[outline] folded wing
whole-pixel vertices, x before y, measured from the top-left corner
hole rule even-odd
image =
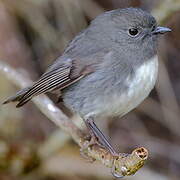
[[[73,65],[72,60],[71,62],[69,58],[68,60],[70,62],[61,64],[62,63],[53,64],[53,67],[50,67],[48,71],[41,76],[39,80],[34,83],[31,87],[28,87],[18,92],[16,95],[9,98],[4,102],[4,104],[17,101],[19,103],[15,106],[17,107],[21,107],[22,106],[35,96],[37,96],[37,95],[58,89],[60,90],[68,86],[84,77],[87,74],[91,72],[87,71],[81,71],[78,76],[74,77],[71,75],[71,71],[75,68]]]

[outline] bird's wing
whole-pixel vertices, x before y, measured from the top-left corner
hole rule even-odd
[[[55,63],[41,76],[39,80],[35,82],[32,86],[24,89],[18,92],[16,95],[9,98],[3,103],[5,104],[11,102],[17,101],[18,103],[16,107],[20,107],[24,105],[26,103],[33,97],[38,95],[44,93],[58,89],[62,89],[76,82],[88,74],[92,72],[92,70],[89,66],[85,66],[80,69],[79,68],[79,67],[76,67],[76,60],[74,60],[68,59],[61,62],[60,58],[59,61],[55,61]],[[76,69],[77,68],[78,70],[78,74],[74,73]]]
[[[18,103],[16,107],[20,107],[26,103],[32,98],[37,95],[58,89],[60,90],[76,82],[85,76],[95,71],[97,63],[101,63],[107,53],[105,46],[105,44],[100,44],[96,43],[96,46],[93,41],[89,41],[89,33],[87,37],[88,28],[84,32],[76,36],[68,46],[62,56],[55,61],[40,78],[39,80],[35,82],[32,86],[26,88],[18,92],[16,95],[9,98],[3,103],[7,103],[17,101]],[[98,61],[96,60],[98,56]]]

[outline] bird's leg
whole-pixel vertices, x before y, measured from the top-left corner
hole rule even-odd
[[[97,126],[95,123],[93,118],[91,117],[87,117],[89,118],[85,119],[85,122],[90,134],[91,138],[90,142],[86,145],[87,146],[83,148],[85,149],[90,146],[96,144],[97,144],[107,149],[113,156],[118,157],[119,157],[119,155],[114,149],[105,136]],[[113,164],[113,166],[111,170],[112,175],[116,178],[121,178],[125,176],[121,175],[120,175],[116,173],[115,164]],[[82,148],[81,154],[85,157],[92,161],[94,161],[93,159],[89,159],[84,153],[83,155],[83,150]]]
[[[93,118],[92,117],[88,117],[85,121],[86,125],[89,130],[89,132],[91,136],[91,140],[89,144],[90,145],[97,144],[101,146],[106,148],[112,155],[116,156],[118,155],[114,149],[105,136],[97,126],[95,123]]]

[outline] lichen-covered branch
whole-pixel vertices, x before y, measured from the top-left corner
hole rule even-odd
[[[86,149],[88,150],[86,151],[87,155],[95,159],[96,160],[98,160],[103,164],[111,169],[112,174],[116,175],[116,177],[120,177],[132,175],[136,173],[145,163],[148,157],[148,152],[145,148],[141,147],[142,148],[137,148],[130,154],[128,154],[122,153],[117,156],[113,156],[110,152],[105,149],[98,146],[99,145],[95,145]]]
[[[64,114],[60,109],[56,107],[52,101],[45,95],[41,95],[39,96],[32,99],[32,100],[39,109],[44,114],[53,122],[62,129],[70,134],[77,144],[83,149],[83,153],[93,159],[99,161],[106,166],[112,169],[112,172],[116,174],[116,175],[120,177],[124,176],[128,176],[133,174],[142,167],[147,159],[148,155],[148,151],[144,148],[138,148],[134,150],[131,154],[120,154],[117,156],[115,156],[105,149],[97,145],[93,145],[84,150],[84,148],[88,142],[84,137],[85,137],[83,132]],[[1,61],[0,62],[0,71],[3,75],[5,77],[11,81],[14,84],[21,88],[27,87],[28,86],[32,84],[32,81],[20,73]]]

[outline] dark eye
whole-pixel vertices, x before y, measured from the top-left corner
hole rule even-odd
[[[152,32],[155,31],[156,27],[156,25],[153,25],[152,30]]]
[[[139,32],[138,29],[134,28],[130,28],[129,30],[129,34],[132,36],[136,36]]]

